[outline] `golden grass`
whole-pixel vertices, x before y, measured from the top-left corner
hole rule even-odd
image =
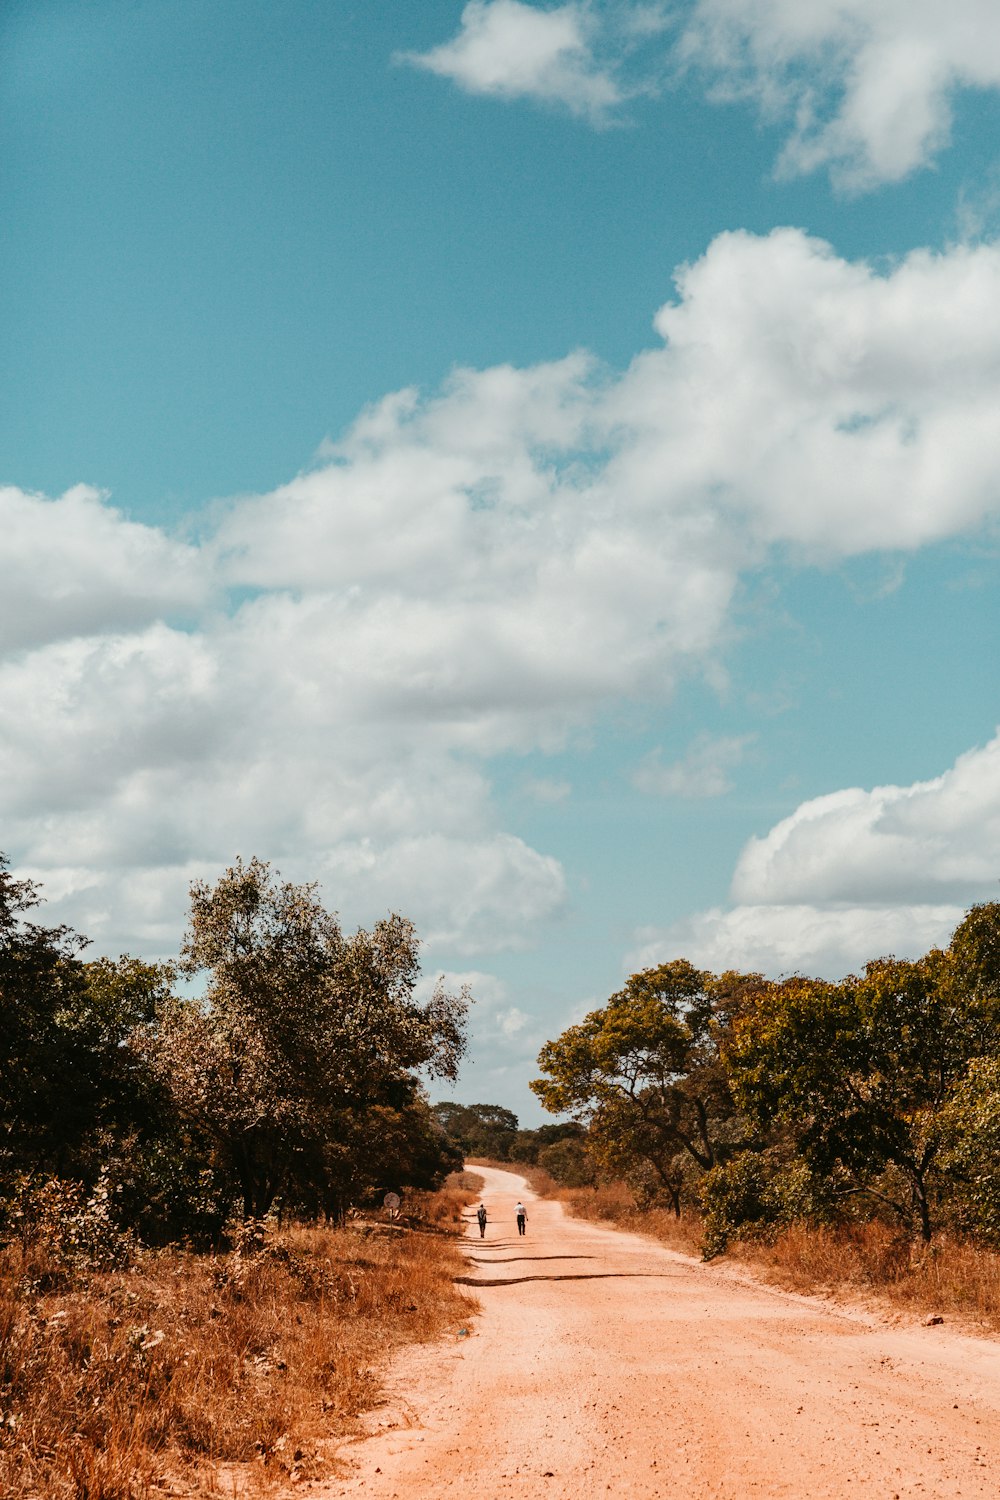
[[[928,1245],[909,1240],[887,1225],[875,1222],[829,1228],[792,1225],[769,1244],[741,1243],[733,1248],[737,1257],[764,1271],[770,1281],[792,1290],[871,1296],[914,1314],[948,1315],[983,1332],[1000,1333],[1000,1253],[942,1233]]]
[[[178,1252],[142,1253],[128,1272],[68,1274],[35,1246],[10,1246],[0,1253],[0,1494],[7,1500],[146,1500],[154,1495],[219,1495],[219,1473],[225,1473],[226,1493],[263,1493],[290,1480],[313,1478],[328,1470],[333,1444],[356,1428],[358,1414],[379,1401],[381,1374],[396,1347],[433,1337],[468,1317],[474,1303],[452,1283],[461,1261],[455,1239],[426,1226],[454,1229],[471,1194],[457,1185],[439,1194],[421,1196],[422,1228],[357,1221],[342,1229],[296,1227],[269,1235],[255,1253],[208,1256]]]

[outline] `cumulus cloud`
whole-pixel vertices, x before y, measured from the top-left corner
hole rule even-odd
[[[719,236],[702,259],[678,275],[679,300],[662,308],[655,322],[668,347],[639,357],[609,400],[632,435],[609,470],[616,484],[635,486],[652,504],[668,487],[679,511],[686,491],[692,496],[692,517],[704,523],[706,488],[719,495],[715,507],[758,541],[791,544],[811,556],[847,556],[874,549],[911,548],[974,525],[996,509],[1000,434],[993,416],[1000,362],[987,322],[1000,297],[1000,249],[991,245],[943,253],[916,251],[883,274],[864,262],[847,262],[797,230],[780,229],[763,238],[740,232]]]
[[[962,906],[900,906],[827,908],[805,904],[779,906],[742,906],[730,909],[713,908],[673,924],[666,929],[646,928],[636,932],[636,945],[627,958],[629,970],[653,966],[682,955],[698,966],[721,972],[732,968],[776,978],[800,972],[836,980],[861,969],[868,960],[881,956],[917,957],[935,945],[945,944],[964,913]]]
[[[558,104],[599,125],[629,94],[658,92],[680,71],[696,70],[714,101],[750,101],[768,119],[790,128],[777,168],[787,176],[827,169],[837,185],[853,192],[900,180],[930,164],[950,140],[953,98],[961,88],[992,89],[1000,87],[1000,14],[993,0],[868,0],[691,0],[677,5],[631,4],[626,0],[577,0],[552,8],[508,0],[472,0],[463,11],[457,36],[427,52],[402,59],[452,80],[469,92]],[[622,70],[638,48],[639,63],[626,87]]]
[[[886,271],[846,261],[796,230],[723,235],[677,277],[676,296],[656,316],[663,343],[616,373],[579,354],[527,369],[460,370],[431,396],[401,391],[373,407],[307,471],[272,493],[238,499],[213,517],[197,545],[127,521],[93,490],[51,500],[10,491],[0,570],[18,602],[0,662],[0,816],[5,850],[59,893],[59,915],[89,929],[102,945],[171,951],[192,875],[211,874],[237,853],[271,855],[291,879],[323,875],[329,900],[351,920],[372,921],[390,904],[406,910],[439,948],[468,953],[526,944],[565,909],[566,881],[558,862],[505,829],[488,782],[490,756],[566,749],[609,709],[633,702],[666,702],[681,676],[714,671],[732,632],[732,602],[741,578],[777,555],[824,562],[882,548],[908,549],[983,526],[1000,506],[1000,363],[991,331],[1000,315],[1000,249],[990,246],[911,256]],[[741,892],[740,902],[796,902],[777,837],[763,851],[765,896]],[[735,747],[716,746],[713,776],[723,779]],[[926,900],[952,900],[945,883]],[[535,795],[562,795],[558,781]]]
[[[523,796],[539,804],[550,805],[565,802],[571,795],[572,787],[569,782],[561,779],[538,777],[528,777],[520,784],[520,791]]]
[[[679,46],[680,56],[705,68],[713,81],[715,97],[753,99],[770,118],[791,120],[793,128],[779,164],[789,174],[828,168],[837,183],[850,189],[867,189],[881,183],[897,181],[929,163],[949,139],[952,118],[951,101],[957,89],[1000,87],[1000,13],[992,0],[955,0],[944,7],[936,0],[756,0],[694,0]]]
[[[441,977],[447,988],[454,992],[466,984],[475,998],[470,1025],[470,1052],[463,1065],[463,1081],[458,1085],[463,1102],[501,1098],[517,1111],[522,1123],[543,1117],[540,1107],[528,1090],[527,1082],[536,1072],[536,1058],[549,1033],[533,1014],[513,1000],[508,985],[489,971],[471,969],[459,971],[445,971]],[[429,995],[433,982],[428,977],[417,990],[421,998]]]
[[[963,903],[996,897],[1000,872],[1000,735],[984,747],[968,751],[942,776],[912,785],[845,790],[805,802],[761,839],[752,839],[742,853],[732,882],[736,901],[775,904],[795,900],[818,904]]]
[[[636,965],[643,967],[683,952],[696,962],[715,968],[759,969],[771,974],[810,970],[834,977],[859,968],[868,960],[888,953],[913,957],[947,940],[970,903],[997,898],[1000,870],[1000,734],[985,746],[968,751],[942,776],[910,785],[843,790],[805,802],[762,837],[751,839],[741,853],[732,882],[733,907],[702,912],[663,931],[649,929],[637,934]]]
[[[567,107],[572,113],[600,120],[621,98],[615,80],[598,66],[592,52],[588,16],[582,4],[570,3],[545,11],[517,0],[471,0],[463,9],[458,36],[424,54],[403,54],[399,59],[451,79],[469,92],[509,98],[526,97]]]
[[[0,599],[0,653],[70,636],[91,635],[114,629],[141,626],[167,614],[185,617],[208,600],[209,573],[197,549],[168,538],[155,528],[129,521],[107,503],[107,498],[89,486],[77,485],[55,501],[8,485],[0,487]]]
[[[339,847],[324,863],[323,874],[333,889],[351,889],[362,883],[368,908],[387,908],[398,902],[397,891],[425,891],[421,900],[422,934],[429,949],[459,953],[528,947],[539,926],[559,915],[565,900],[565,879],[559,862],[530,848],[520,839],[502,832],[482,840],[428,833],[378,848],[367,842]]]
[[[658,748],[647,755],[632,773],[631,782],[638,791],[650,795],[700,799],[721,796],[732,789],[731,771],[742,762],[747,747],[751,740],[750,736],[713,736],[702,734],[697,737],[681,760],[668,764],[663,763],[662,750]]]

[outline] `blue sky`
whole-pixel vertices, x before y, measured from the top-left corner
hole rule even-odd
[[[536,1120],[526,1085],[539,1044],[615,989],[630,968],[683,954],[703,964],[839,974],[884,951],[917,952],[946,937],[966,905],[997,894],[1000,803],[996,647],[1000,473],[1000,19],[987,0],[862,0],[521,3],[108,0],[9,0],[0,15],[0,321],[6,354],[0,375],[0,847],[102,951],[175,952],[189,880],[256,852],[294,879],[315,877],[348,924],[402,908],[427,937],[426,970],[470,979],[479,999],[461,1096],[505,1103]]]

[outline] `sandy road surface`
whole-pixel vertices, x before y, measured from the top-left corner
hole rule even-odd
[[[586,1500],[609,1495],[699,1500],[752,1496],[819,1497],[1000,1497],[1000,1345],[956,1335],[945,1326],[896,1328],[807,1299],[767,1289],[717,1266],[706,1267],[634,1235],[564,1217],[560,1204],[536,1199],[514,1173],[480,1167],[490,1219],[485,1243],[469,1210],[468,1269],[483,1311],[469,1323],[470,1335],[406,1353],[394,1368],[388,1405],[375,1419],[384,1430],[342,1451],[351,1472],[324,1488],[324,1498],[366,1496],[419,1500],[452,1495]],[[517,1238],[513,1206],[521,1195],[529,1214],[527,1237]]]

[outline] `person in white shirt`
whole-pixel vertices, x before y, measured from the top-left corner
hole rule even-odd
[[[523,1203],[519,1201],[516,1206],[516,1218],[519,1236],[523,1236],[526,1232],[526,1211]]]

